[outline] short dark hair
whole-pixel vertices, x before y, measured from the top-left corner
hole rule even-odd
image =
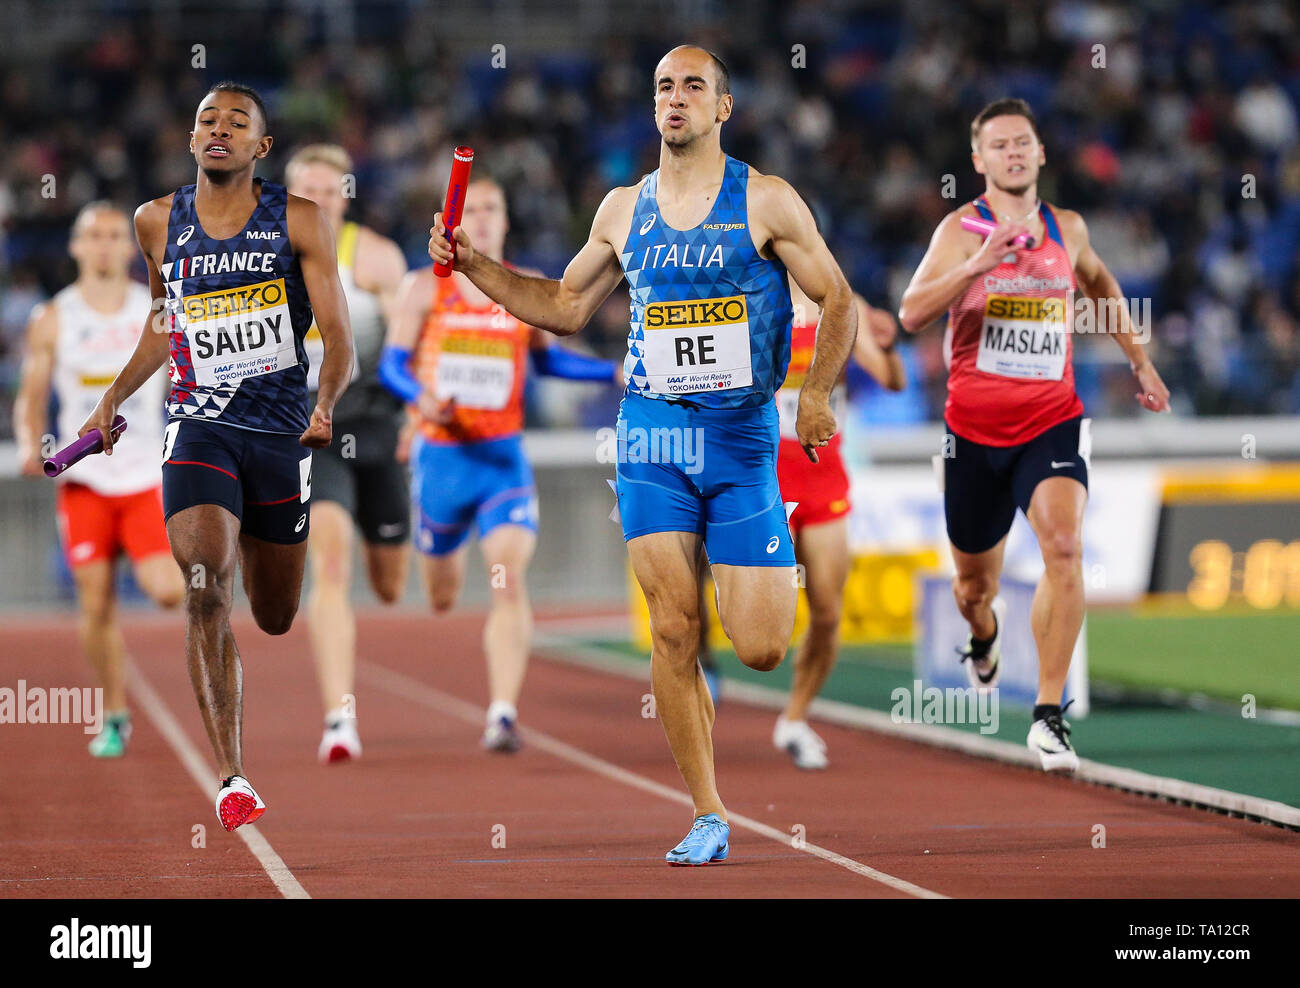
[[[986,105],[973,120],[971,127],[971,144],[977,143],[980,131],[985,123],[996,117],[1006,115],[1022,116],[1028,120],[1037,140],[1041,143],[1041,137],[1033,111],[1025,100],[1017,98],[1001,98]]]
[[[717,88],[719,97],[730,93],[730,75],[728,67],[718,54],[711,50],[700,47],[712,59],[717,75]]]
[[[714,65],[716,77],[716,86],[719,96],[730,94],[730,75],[728,67],[718,54],[700,45],[686,44],[676,47],[681,48],[694,48],[707,54]],[[652,90],[657,90],[658,80],[653,80]]]
[[[217,83],[209,88],[208,93],[227,92],[243,96],[251,100],[257,107],[261,115],[265,134],[269,133],[269,119],[265,105],[259,93],[252,87],[229,80],[225,80]]]

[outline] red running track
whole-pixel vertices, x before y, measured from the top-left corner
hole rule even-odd
[[[697,869],[668,868],[662,855],[690,827],[690,809],[658,722],[642,716],[648,684],[538,657],[530,669],[520,714],[531,742],[516,756],[486,754],[477,747],[487,686],[480,646],[481,614],[435,619],[416,612],[363,612],[357,708],[365,753],[360,763],[325,768],[314,761],[321,717],[303,621],[282,639],[262,635],[243,614],[234,626],[245,662],[245,769],[270,807],[255,829],[312,897],[688,897],[906,897],[924,891],[955,897],[1293,897],[1300,888],[1300,840],[1292,833],[848,728],[821,724],[833,765],[824,773],[801,773],[770,745],[772,713],[732,701],[720,708],[714,736],[721,792],[733,817],[732,856],[725,864]],[[272,897],[282,894],[244,841],[221,830],[212,811],[217,782],[185,669],[179,617],[129,613],[125,636],[138,671],[206,764],[203,791],[187,772],[176,751],[134,692],[135,737],[128,757],[111,763],[90,758],[80,725],[0,724],[0,897]],[[71,617],[7,619],[0,635],[0,687],[90,685]],[[1091,846],[1096,823],[1106,826],[1106,848]]]

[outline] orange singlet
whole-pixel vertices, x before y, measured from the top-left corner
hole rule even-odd
[[[521,432],[524,419],[523,398],[532,329],[495,303],[473,306],[462,296],[456,278],[435,278],[434,299],[419,338],[413,358],[414,373],[420,383],[442,399],[454,397],[456,401],[454,418],[447,426],[421,419],[420,427],[424,437],[434,442],[455,444],[500,438]]]

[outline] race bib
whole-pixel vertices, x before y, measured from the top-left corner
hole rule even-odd
[[[799,389],[791,387],[783,387],[776,392],[776,400],[779,418],[780,438],[794,440],[798,439],[796,428],[798,408]],[[847,414],[847,402],[845,390],[841,385],[832,390],[830,398],[831,406],[837,425],[837,431],[842,430]]]
[[[181,313],[197,384],[209,387],[234,387],[246,379],[294,367],[298,361],[283,278],[252,285],[185,297],[181,304]]]
[[[448,335],[443,341],[436,368],[436,392],[440,399],[454,397],[459,406],[498,411],[506,406],[514,389],[515,377],[515,361],[512,346],[508,341]]]
[[[1066,328],[1066,302],[1060,298],[1032,298],[991,294],[987,297],[976,368],[987,373],[1021,379],[1061,380],[1064,373],[1067,349]]]
[[[650,303],[645,307],[643,367],[647,378],[646,388],[654,393],[674,394],[742,388],[752,385],[752,374],[747,299],[742,295],[723,298]]]

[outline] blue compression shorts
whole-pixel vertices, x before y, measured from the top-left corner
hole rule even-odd
[[[416,543],[421,551],[436,556],[452,553],[464,543],[474,526],[481,537],[502,524],[514,524],[536,532],[538,525],[537,496],[532,470],[524,455],[520,434],[495,439],[461,444],[440,444],[419,437],[412,450],[412,500],[419,514]]]
[[[775,402],[749,409],[705,409],[686,400],[660,400],[627,393],[622,401],[617,422],[618,457],[616,490],[625,541],[656,532],[692,532],[703,538],[710,563],[743,566],[794,566],[794,551],[777,479],[778,419]]]

